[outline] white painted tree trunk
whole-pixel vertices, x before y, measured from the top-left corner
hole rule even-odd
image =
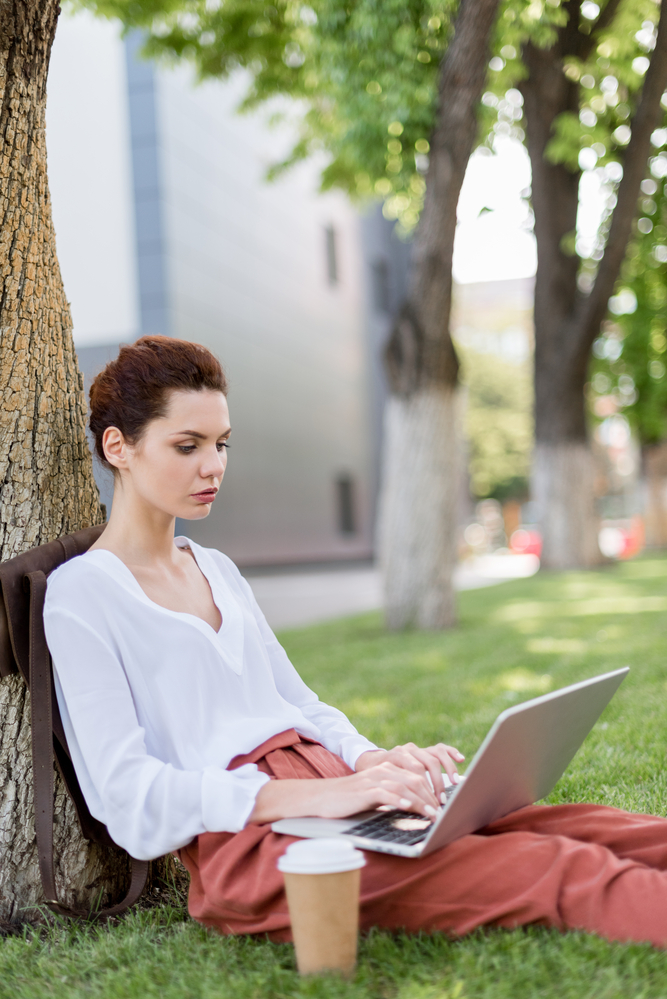
[[[389,628],[398,629],[412,626],[422,629],[439,629],[452,626],[457,621],[452,579],[457,547],[456,529],[459,488],[459,465],[458,390],[450,387],[430,387],[418,391],[409,397],[390,395],[385,413],[382,498],[379,516],[379,551],[384,580],[386,621]]]
[[[593,454],[587,444],[580,442],[553,444],[537,443],[534,450],[532,476],[532,495],[540,510],[540,525],[543,539],[542,568],[559,569],[591,567],[603,561],[598,542],[599,521],[595,508],[594,487],[595,471]]]
[[[644,514],[646,546],[650,548],[663,548],[667,546],[667,443],[663,442],[657,445],[647,446],[643,449],[643,456],[645,497]]]

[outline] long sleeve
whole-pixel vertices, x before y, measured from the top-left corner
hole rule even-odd
[[[377,750],[377,746],[361,735],[341,711],[319,700],[317,696],[303,681],[275,636],[257,602],[250,586],[230,560],[221,555],[233,573],[253,613],[268,654],[277,689],[283,698],[300,709],[304,716],[316,726],[319,731],[322,744],[329,750],[338,755],[354,770],[357,759],[363,752]]]
[[[269,778],[250,764],[231,772],[213,764],[198,770],[182,769],[147,752],[145,729],[140,725],[130,687],[117,653],[98,632],[74,613],[60,608],[45,615],[47,639],[53,660],[58,701],[75,768],[86,793],[86,800],[93,815],[106,824],[113,839],[137,859],[152,859],[189,843],[195,836],[206,831],[240,831],[251,813],[257,792]]]
[[[305,737],[318,740],[354,768],[358,755],[375,746],[362,737],[340,711],[322,703],[298,676],[259,610],[248,585],[227,557],[190,543],[223,618],[218,632],[196,615],[167,609],[151,600],[122,561],[108,550],[94,550],[63,564],[49,577],[44,616],[46,635],[54,664],[56,693],[75,770],[90,812],[108,827],[112,839],[138,859],[150,859],[185,845],[202,832],[239,832],[247,823],[259,791],[269,778],[253,763],[228,771],[234,757],[250,753],[275,735],[293,730]]]

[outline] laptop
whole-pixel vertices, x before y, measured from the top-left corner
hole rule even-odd
[[[629,671],[626,667],[552,692],[509,708],[499,715],[459,784],[447,788],[447,801],[432,821],[413,812],[371,810],[342,819],[307,817],[283,819],[272,823],[273,832],[305,838],[343,836],[362,849],[410,857],[428,854],[518,809],[536,802],[550,793]]]

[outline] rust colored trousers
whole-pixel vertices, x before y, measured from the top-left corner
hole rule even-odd
[[[360,922],[362,930],[376,927],[463,935],[482,925],[512,928],[528,924],[589,931],[611,940],[646,941],[660,947],[667,947],[667,819],[588,804],[526,807],[427,856],[410,859],[366,851],[367,866],[362,869]],[[194,919],[225,934],[267,933],[275,941],[292,940],[282,876],[275,865],[293,838],[275,834],[268,825],[251,824],[239,833],[204,833],[177,853],[191,875],[189,910]],[[274,779],[339,777],[352,773],[343,761],[320,745],[306,741],[290,730],[272,738],[250,754],[233,760],[229,770],[251,761]]]

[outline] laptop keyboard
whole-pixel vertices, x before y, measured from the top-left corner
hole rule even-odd
[[[362,821],[346,831],[344,835],[368,838],[384,842],[405,845],[412,845],[421,842],[428,835],[433,821],[415,813],[401,810],[393,810],[386,812],[382,812]],[[447,788],[445,793],[448,800],[456,788],[452,786]]]

